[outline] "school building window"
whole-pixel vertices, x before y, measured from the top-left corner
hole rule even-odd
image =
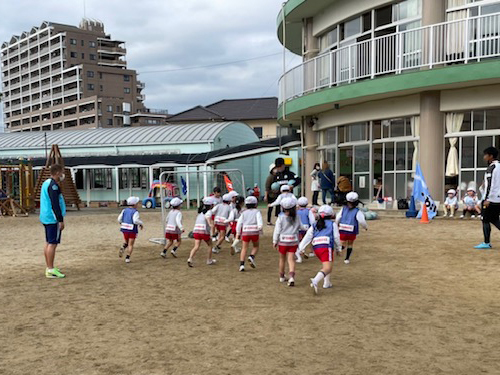
[[[91,189],[112,189],[112,169],[94,169],[90,170],[91,178],[90,180],[91,184]]]
[[[130,88],[125,87],[124,89],[124,93],[126,94],[130,94],[131,91]]]
[[[128,168],[126,169],[120,169],[119,172],[120,189],[127,189],[131,188],[136,189],[147,189],[148,187],[149,172],[148,168]]]

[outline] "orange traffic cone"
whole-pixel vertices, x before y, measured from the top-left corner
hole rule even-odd
[[[428,224],[429,222],[429,220],[427,208],[425,202],[422,209],[422,215],[420,223]]]

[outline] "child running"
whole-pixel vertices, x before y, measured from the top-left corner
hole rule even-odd
[[[288,262],[289,273],[288,286],[293,287],[295,280],[295,253],[297,252],[299,241],[299,231],[301,224],[300,218],[297,215],[296,207],[297,205],[297,199],[293,197],[283,198],[281,202],[282,214],[279,215],[275,225],[273,236],[273,246],[280,252],[279,269],[280,278],[279,279],[280,283],[286,282],[285,273],[285,263]]]
[[[122,257],[125,250],[128,250],[124,261],[128,264],[133,251],[135,240],[137,237],[138,232],[138,228],[143,229],[143,223],[140,219],[139,213],[137,209],[138,204],[140,200],[138,197],[129,197],[127,200],[127,205],[128,207],[122,210],[118,218],[118,221],[121,225],[121,231],[123,234],[124,242],[120,249],[119,253],[119,257]]]
[[[300,219],[299,241],[301,241],[312,224],[314,224],[316,221],[315,215],[311,209],[307,208],[308,204],[308,199],[305,197],[300,197],[297,202],[298,202],[298,207],[297,214]],[[296,255],[297,259],[297,263],[302,263],[302,256],[307,259],[309,256],[313,256],[315,254],[312,252],[308,254],[304,252],[302,254],[297,251]]]
[[[218,236],[217,241],[215,245],[212,249],[213,254],[217,254],[221,251],[221,246],[226,236],[227,225],[227,221],[231,212],[231,202],[232,198],[229,194],[225,194],[222,198],[222,204],[219,204],[212,209],[212,213],[214,217],[215,228],[218,232]]]
[[[195,240],[195,244],[187,261],[188,267],[193,267],[193,259],[200,247],[202,241],[205,241],[208,246],[208,254],[206,264],[209,265],[213,265],[217,262],[212,257],[212,244],[211,235],[214,225],[212,219],[212,211],[213,203],[212,197],[207,197],[203,199],[203,203],[198,210],[198,215],[196,219],[193,234]]]
[[[235,200],[234,207],[231,212],[227,221],[230,226],[230,230],[234,235],[235,238],[231,246],[231,255],[233,255],[240,252],[240,250],[237,246],[240,240],[236,239],[236,232],[237,222],[240,216],[243,209],[244,202],[244,198],[238,195]]]
[[[215,187],[213,188],[213,192],[210,196],[209,198],[211,198],[213,203],[213,205],[212,209],[216,207],[217,205],[222,204],[222,200],[221,191],[220,187]],[[212,234],[212,241],[216,243],[218,236],[218,232],[216,229]],[[216,220],[215,219],[215,215],[212,215],[212,221]]]
[[[248,258],[249,261],[252,268],[256,268],[255,257],[259,249],[259,236],[263,226],[262,216],[260,212],[257,208],[258,203],[257,198],[253,196],[250,196],[245,199],[246,210],[242,212],[240,218],[238,219],[236,231],[237,235],[237,239],[239,239],[243,242],[240,257],[240,263],[239,272],[245,272],[245,259],[249,243],[252,242],[253,246],[251,253]]]
[[[318,292],[318,285],[323,279],[323,289],[332,288],[330,276],[332,270],[334,257],[333,252],[335,248],[340,255],[341,245],[339,231],[336,223],[332,220],[334,216],[334,212],[331,206],[324,205],[319,208],[319,217],[316,223],[312,224],[306,233],[299,246],[299,251],[303,251],[311,242],[316,256],[322,263],[322,268],[311,281],[310,285],[316,295]]]
[[[272,207],[279,206],[283,198],[295,197],[291,191],[291,189],[289,185],[282,185],[280,189],[280,191],[281,193],[273,203],[268,204],[268,207]]]
[[[239,196],[239,194],[235,191],[233,190],[228,193],[229,197],[230,195],[231,201],[230,205],[232,210],[236,207],[236,201]],[[230,237],[232,233],[235,237],[235,230],[230,226],[226,233],[226,235],[225,239],[227,242],[231,242]]]
[[[336,222],[339,228],[340,234],[340,239],[342,243],[342,249],[348,248],[347,249],[346,257],[344,261],[345,264],[349,264],[351,255],[353,250],[353,244],[359,232],[359,228],[360,224],[365,230],[369,230],[364,215],[357,207],[359,204],[359,195],[355,192],[351,192],[346,195],[347,204],[343,206],[336,219]]]
[[[184,231],[182,223],[182,214],[180,210],[181,206],[183,202],[180,198],[174,197],[170,202],[171,207],[172,207],[166,219],[166,228],[165,233],[166,243],[164,248],[160,255],[164,258],[166,258],[169,249],[173,244],[174,246],[171,252],[173,257],[177,258],[176,252],[181,244],[181,235]]]

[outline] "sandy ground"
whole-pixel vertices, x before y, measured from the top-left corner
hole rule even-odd
[[[336,261],[332,278],[334,288],[313,296],[307,281],[319,270],[319,261],[311,259],[298,266],[296,288],[289,288],[278,283],[277,255],[270,245],[270,228],[266,229],[257,269],[242,273],[237,272],[238,260],[230,256],[227,247],[217,258],[220,263],[213,267],[204,265],[200,253],[195,268],[189,269],[185,262],[193,241],[185,241],[178,259],[159,257],[160,247],[147,242],[149,237],[158,237],[160,232],[159,212],[141,212],[147,228],[141,233],[131,265],[116,256],[121,239],[116,222],[117,211],[102,210],[98,212],[69,213],[61,247],[57,254],[57,264],[68,277],[63,280],[49,280],[44,278],[43,231],[35,216],[27,218],[0,218],[0,374],[260,374],[500,374],[500,254],[498,250],[478,251],[471,247],[481,239],[480,221],[442,220],[426,225],[403,219],[385,219],[370,223],[370,232],[360,234],[350,265]],[[188,213],[185,221],[188,227],[192,226],[194,214]],[[500,249],[500,233],[494,230],[493,239]]]

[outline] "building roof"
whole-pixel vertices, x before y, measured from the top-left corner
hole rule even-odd
[[[218,134],[226,128],[237,122],[220,122],[216,123],[207,123],[159,126],[91,129],[77,130],[62,130],[46,132],[21,132],[0,134],[0,149],[21,149],[45,146],[45,134],[47,137],[47,147],[57,143],[60,147],[72,147],[93,146],[157,144],[196,143],[210,142],[214,141]]]
[[[277,119],[278,98],[274,97],[268,97],[266,98],[236,99],[224,100],[205,106],[197,106],[168,118],[168,122],[193,121],[235,121],[248,120],[271,119]]]

